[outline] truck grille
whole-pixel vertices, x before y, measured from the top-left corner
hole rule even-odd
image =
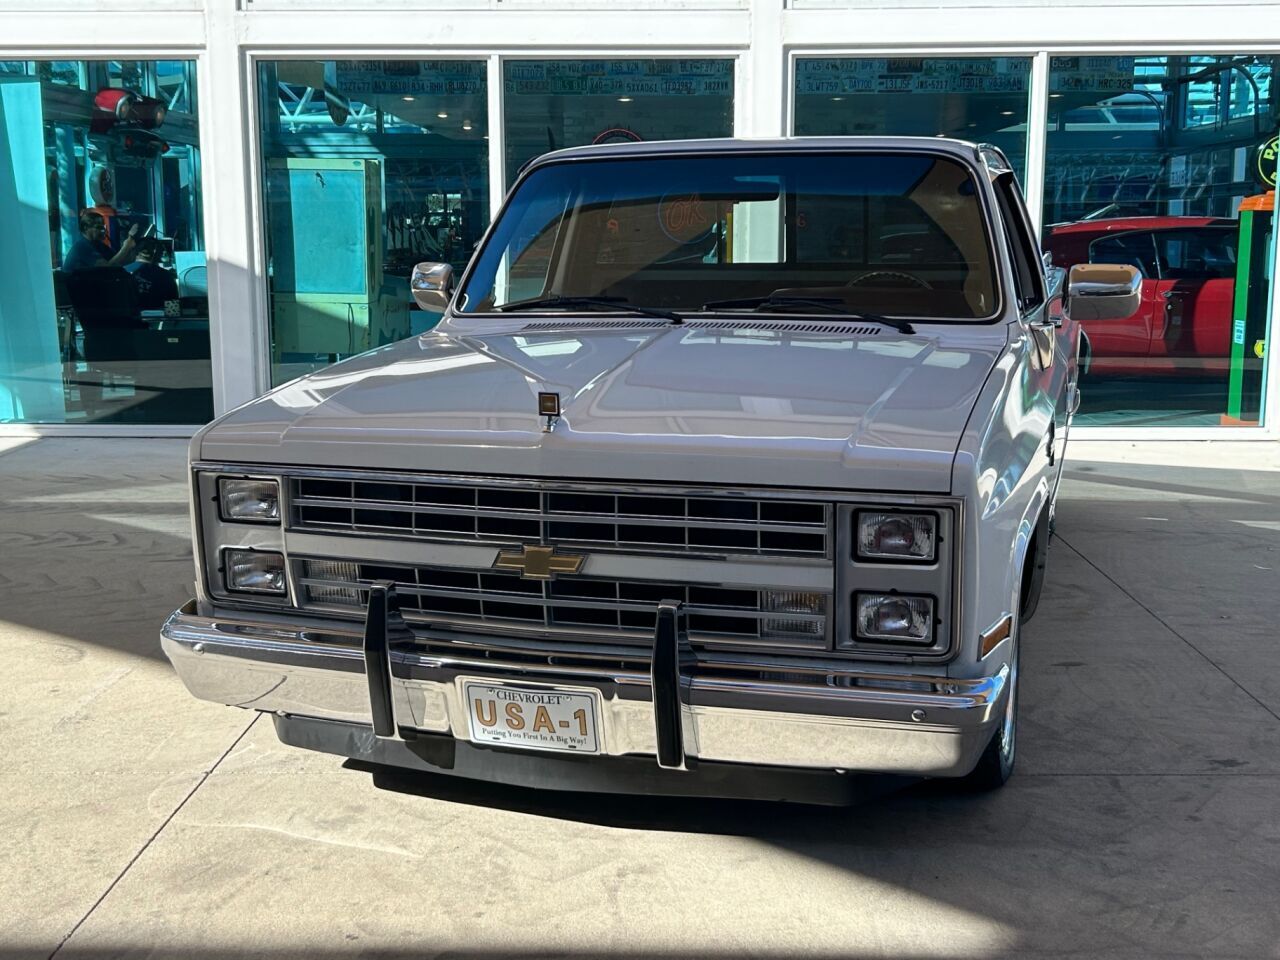
[[[711,495],[686,496],[639,493],[605,493],[483,484],[398,482],[385,480],[292,477],[291,482],[291,528],[324,533],[338,532],[481,543],[552,543],[608,550],[828,558],[831,541],[830,506],[824,502]]]
[[[831,596],[827,593],[565,576],[549,581],[530,580],[511,573],[458,568],[390,565],[327,559],[300,559],[296,569],[305,607],[355,613],[367,605],[369,584],[386,580],[395,582],[402,612],[411,621],[434,622],[442,626],[474,625],[495,629],[567,632],[651,644],[658,602],[666,599],[684,602],[691,641],[756,641],[782,646],[825,647]]]

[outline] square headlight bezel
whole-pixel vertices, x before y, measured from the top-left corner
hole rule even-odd
[[[942,533],[944,526],[940,512],[934,509],[901,507],[888,507],[880,508],[865,506],[852,510],[851,535],[854,562],[861,564],[885,564],[930,567],[938,565],[943,540]],[[931,518],[933,523],[933,540],[931,554],[927,557],[915,557],[887,554],[868,554],[863,552],[861,541],[863,516],[878,515],[922,516]]]
[[[284,518],[284,505],[282,493],[283,485],[279,477],[271,476],[224,474],[218,474],[215,478],[215,495],[218,517],[221,522],[232,524],[244,524],[265,527],[282,527]],[[270,518],[237,517],[229,515],[226,508],[226,494],[223,487],[228,483],[249,483],[274,484],[276,492],[276,517]]]
[[[920,664],[949,662],[961,653],[962,646],[959,628],[966,607],[960,583],[965,540],[964,499],[950,496],[870,494],[836,505],[836,618],[833,631],[832,653],[838,656],[861,660]],[[932,513],[938,516],[936,562],[932,564],[868,561],[858,559],[855,541],[858,529],[855,517],[860,510],[872,513]],[[857,638],[855,627],[855,592],[930,596],[935,600],[933,644],[929,645]]]

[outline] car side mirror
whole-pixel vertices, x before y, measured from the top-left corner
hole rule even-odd
[[[421,309],[433,312],[442,312],[448,307],[452,293],[453,268],[449,263],[425,262],[417,264],[413,269],[410,284],[413,299]]]
[[[1067,291],[1067,313],[1075,321],[1127,319],[1138,311],[1141,301],[1142,275],[1136,267],[1125,264],[1090,264],[1076,264],[1070,270]]]

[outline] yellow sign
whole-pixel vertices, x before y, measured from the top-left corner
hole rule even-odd
[[[519,551],[500,551],[493,564],[494,569],[508,570],[517,572],[524,578],[543,580],[550,580],[560,573],[574,574],[580,570],[585,558],[581,555],[558,554],[555,547],[545,546],[528,546]]]
[[[1256,166],[1259,179],[1266,185],[1273,188],[1277,186],[1277,159],[1280,154],[1280,134],[1261,144],[1257,149],[1256,156]]]
[[[1265,359],[1265,355],[1266,343],[1265,338],[1255,341],[1253,349],[1255,356],[1260,359]]]

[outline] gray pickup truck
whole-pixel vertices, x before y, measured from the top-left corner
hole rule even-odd
[[[1087,264],[1063,274],[1044,266],[1011,166],[994,147],[935,138],[837,138],[625,144],[556,151],[525,168],[459,282],[447,264],[420,264],[411,281],[416,300],[444,316],[434,329],[284,385],[203,428],[190,445],[197,595],[163,625],[162,646],[194,696],[271,714],[283,742],[378,764],[551,788],[839,800],[856,772],[958,778],[971,787],[996,788],[1010,776],[1016,747],[1019,632],[1037,604],[1076,389],[1080,321],[1125,317],[1137,309],[1140,279],[1133,267]]]

